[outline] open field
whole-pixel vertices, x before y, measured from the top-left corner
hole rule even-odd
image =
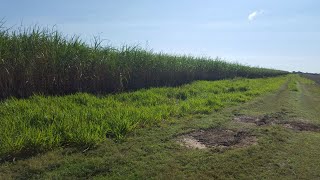
[[[295,75],[290,75],[284,77],[249,80],[245,79],[210,82],[198,82],[178,88],[157,88],[135,92],[164,92],[168,91],[189,92],[198,88],[205,93],[187,94],[186,98],[174,98],[179,102],[177,107],[182,107],[181,103],[188,101],[197,97],[203,100],[209,100],[210,94],[214,94],[211,88],[219,87],[228,91],[219,95],[226,94],[226,99],[219,101],[224,105],[214,111],[215,107],[209,106],[207,110],[205,104],[212,104],[207,102],[196,104],[186,111],[185,115],[177,114],[168,120],[159,119],[156,123],[141,123],[121,140],[116,142],[114,138],[105,138],[95,147],[79,146],[75,147],[69,146],[58,147],[46,152],[23,159],[18,158],[13,161],[2,163],[0,167],[0,178],[8,179],[13,178],[61,178],[66,177],[75,178],[116,179],[249,179],[320,179],[320,147],[319,143],[320,137],[320,87],[313,82]],[[36,109],[50,103],[56,108],[55,101],[60,101],[72,103],[75,109],[89,110],[99,101],[106,101],[106,97],[98,98],[85,94],[79,94],[63,97],[42,97],[36,96],[26,100],[6,100],[1,106],[22,104],[16,111],[27,114],[29,107]],[[111,96],[115,99],[122,100],[125,96],[129,105],[143,101],[134,101],[135,94],[127,93]],[[77,96],[88,101],[85,103],[76,101]],[[244,82],[248,90],[239,92]],[[198,107],[206,109],[205,111],[194,112]],[[75,134],[79,132],[79,137],[83,137],[79,129],[74,129]],[[50,112],[45,107],[41,110],[46,113]],[[95,126],[86,124],[84,129]],[[5,112],[10,113],[13,109],[8,108]],[[143,109],[144,104],[137,106]],[[263,94],[258,92],[264,88]],[[237,87],[239,91],[234,91]],[[213,82],[214,86],[210,86]]]

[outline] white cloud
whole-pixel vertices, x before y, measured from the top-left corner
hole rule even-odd
[[[259,11],[255,11],[249,14],[248,19],[249,21],[253,21],[257,16],[262,14],[265,12],[262,10],[257,10]]]

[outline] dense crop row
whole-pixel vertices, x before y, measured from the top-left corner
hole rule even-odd
[[[101,47],[99,41],[95,41],[91,47],[75,37],[69,39],[58,32],[46,29],[36,28],[13,30],[7,30],[0,24],[0,100],[9,96],[22,97],[26,97],[33,94],[58,95],[79,92],[100,93],[117,92],[125,90],[131,90],[150,87],[169,86],[175,86],[190,82],[194,80],[213,80],[231,78],[238,76],[251,78],[275,76],[286,72],[227,63],[218,59],[200,58],[185,56],[177,56],[160,53],[155,53],[144,50],[138,47],[125,47],[117,49],[110,47]]]
[[[59,97],[49,96],[33,96],[30,98],[18,100],[16,99],[9,99],[0,103],[0,115],[1,119],[0,136],[0,158],[9,154],[29,153],[41,151],[64,145],[93,145],[105,140],[106,136],[112,138],[121,139],[129,132],[138,127],[159,123],[174,117],[179,117],[192,114],[207,114],[224,107],[248,101],[254,97],[278,89],[289,78],[285,77],[278,77],[276,78],[250,79],[244,79],[213,81],[199,81],[179,87],[154,88],[139,90],[135,92],[121,93],[98,98],[95,96],[83,93]]]

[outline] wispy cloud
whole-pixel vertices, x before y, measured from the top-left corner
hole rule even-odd
[[[258,10],[256,11],[255,11],[251,13],[248,15],[248,20],[250,21],[254,21],[252,20],[256,19],[257,16],[262,14],[265,12],[262,10]]]

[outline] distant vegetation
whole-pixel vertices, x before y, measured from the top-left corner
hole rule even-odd
[[[309,73],[297,72],[293,72],[294,74],[298,74],[314,81],[318,83],[319,85],[320,83],[320,74],[316,73]]]
[[[241,103],[246,102],[259,95],[265,94],[276,90],[289,79],[284,76],[280,77],[257,79],[242,79],[214,81],[199,81],[179,87],[169,87],[145,89],[127,93],[122,93],[100,97],[83,93],[59,97],[49,96],[33,96],[27,99],[9,99],[0,103],[0,115],[1,119],[0,136],[0,159],[17,155],[28,155],[47,150],[61,146],[79,146],[84,147],[96,145],[108,138],[119,140],[123,139],[127,134],[138,128],[157,124],[159,125],[163,122],[188,115],[201,114],[209,114],[222,108]]]
[[[136,47],[130,47],[126,46],[117,49],[109,46],[103,47],[99,40],[94,41],[93,45],[88,45],[82,41],[76,36],[69,38],[56,31],[36,27],[32,28],[12,30],[5,29],[4,23],[0,24],[0,100],[11,96],[18,97],[27,97],[34,94],[55,95],[61,95],[79,92],[98,93],[107,93],[138,89],[142,88],[166,86],[176,86],[196,80],[214,80],[238,77],[254,78],[276,76],[288,73],[287,72],[270,69],[251,67],[233,63],[228,63],[217,59],[183,56],[170,55],[162,53],[156,53]]]

